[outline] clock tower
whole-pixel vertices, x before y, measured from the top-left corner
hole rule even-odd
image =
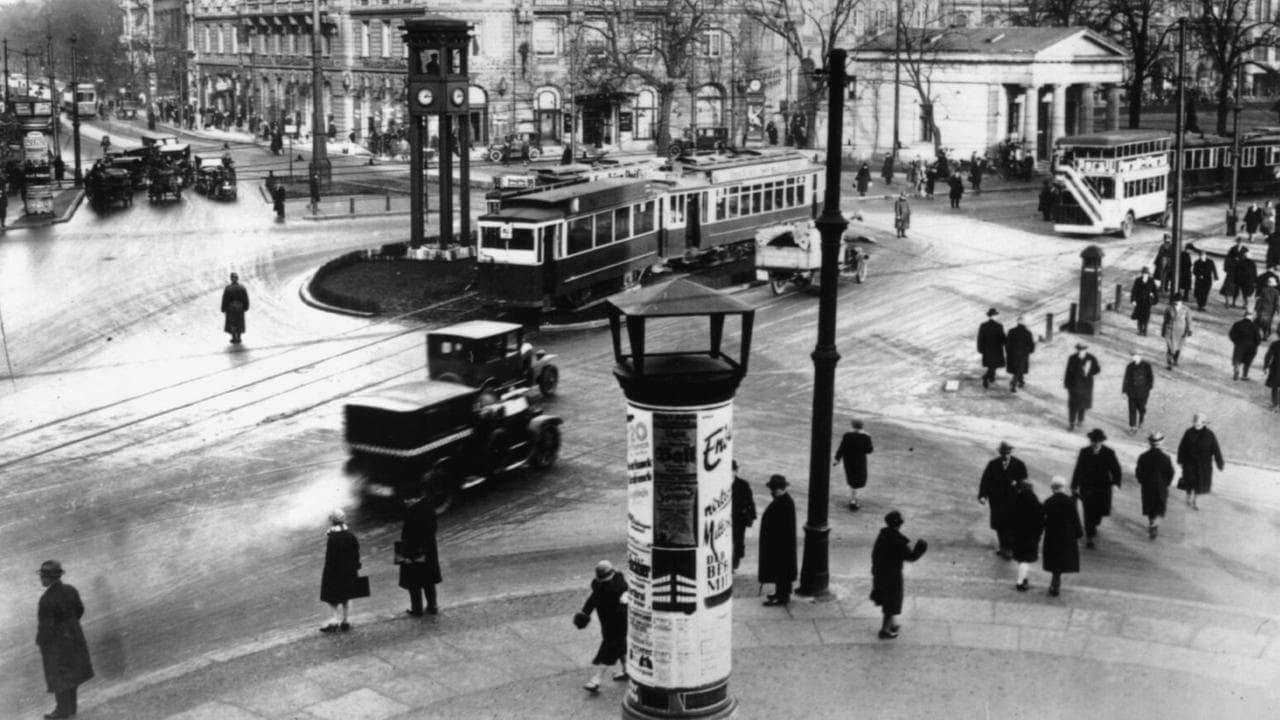
[[[469,154],[470,142],[469,72],[468,63],[472,26],[466,21],[430,14],[404,21],[404,39],[409,49],[408,69],[409,139],[411,150],[411,242],[414,246],[423,244],[426,215],[424,171],[427,119],[434,116],[438,123],[440,210],[440,247],[444,248],[455,241],[453,229],[454,203],[453,161],[455,153],[459,161],[458,204],[459,224],[458,243],[470,244]]]

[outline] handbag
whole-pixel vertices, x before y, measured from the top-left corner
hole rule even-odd
[[[584,612],[578,611],[573,615],[573,624],[578,629],[583,629],[587,627],[590,621],[590,616]]]
[[[368,576],[357,576],[353,585],[351,599],[362,598],[366,598],[371,596],[370,582]]]

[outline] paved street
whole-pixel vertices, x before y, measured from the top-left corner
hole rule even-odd
[[[547,408],[566,418],[564,450],[556,469],[481,487],[441,521],[444,613],[419,629],[400,617],[404,602],[390,558],[399,523],[389,509],[357,505],[342,469],[341,402],[356,392],[424,374],[422,326],[321,313],[300,303],[298,289],[317,265],[340,252],[405,239],[402,217],[278,224],[246,182],[236,205],[218,205],[192,194],[179,205],[134,208],[99,216],[84,208],[68,224],[0,236],[0,303],[14,375],[0,390],[0,534],[9,549],[0,566],[0,715],[32,714],[46,702],[33,635],[39,561],[57,556],[86,601],[85,626],[99,677],[82,688],[82,717],[299,718],[356,717],[617,717],[620,686],[586,700],[580,688],[597,630],[574,633],[568,619],[583,598],[594,561],[624,556],[623,406],[604,329],[541,333],[535,342],[560,355],[561,390]],[[867,702],[879,717],[1019,717],[1046,707],[1045,717],[1273,717],[1280,671],[1275,518],[1280,505],[1274,423],[1259,383],[1231,383],[1223,346],[1230,317],[1218,302],[1201,316],[1180,369],[1164,372],[1159,337],[1137,338],[1123,306],[1091,342],[1103,368],[1088,425],[1105,428],[1127,474],[1112,516],[1060,599],[1044,597],[1045,576],[1033,571],[1033,593],[1013,592],[1013,566],[995,557],[985,509],[975,501],[978,475],[1001,438],[1017,446],[1043,499],[1051,474],[1068,474],[1084,435],[1067,431],[1060,371],[1075,337],[1058,332],[1036,350],[1026,392],[982,391],[973,338],[988,306],[999,307],[1007,326],[1020,311],[1040,336],[1049,312],[1061,323],[1078,290],[1079,251],[1091,241],[1057,236],[1037,218],[1033,191],[967,195],[963,212],[917,200],[910,238],[874,247],[869,281],[840,285],[837,428],[860,416],[877,444],[861,514],[843,510],[840,471],[833,474],[831,561],[838,601],[777,611],[757,606],[754,533],[737,592],[733,689],[745,717],[842,717]],[[736,455],[764,507],[768,473],[790,476],[803,516],[817,297],[796,292],[775,298],[763,287],[735,291],[759,308],[751,372],[737,396]],[[1209,412],[1228,464],[1196,514],[1174,497],[1158,542],[1148,541],[1131,471],[1142,441],[1126,435],[1120,370],[1135,343],[1159,366],[1147,427],[1163,429],[1173,445],[1195,410]],[[317,600],[326,511],[335,504],[351,508],[374,598],[357,603],[352,634],[332,639],[315,632],[327,609]],[[908,572],[908,606],[902,639],[875,641],[876,613],[866,600],[870,543],[890,507],[904,512],[908,537],[927,537],[932,551]],[[1160,230],[1142,226],[1131,240],[1102,238],[1106,288],[1152,260]],[[244,347],[227,346],[216,303],[230,270],[238,270],[253,297]],[[890,201],[846,198],[872,226],[890,227]],[[1189,227],[1209,227],[1221,215],[1216,205],[1188,216]],[[673,321],[656,330],[669,343],[696,331]],[[467,315],[465,299],[440,308],[451,319]],[[238,148],[242,168],[259,148]]]

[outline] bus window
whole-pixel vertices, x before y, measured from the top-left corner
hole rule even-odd
[[[587,216],[570,220],[567,236],[567,242],[566,255],[571,255],[591,249],[593,238],[593,225],[591,216]]]
[[[774,204],[776,208],[781,209],[785,207],[783,199],[784,197],[781,183],[775,184],[774,197]]]
[[[636,206],[634,217],[635,234],[637,235],[651,232],[654,230],[654,210],[655,204],[652,200]]]
[[[795,178],[788,178],[785,190],[785,203],[786,207],[793,207],[796,205],[795,198]]]
[[[612,211],[607,211],[596,214],[595,218],[595,246],[598,247],[609,244],[613,241],[613,215]]]
[[[685,224],[685,206],[686,196],[683,194],[669,196],[669,216],[673,226],[681,226]]]
[[[614,216],[615,238],[618,240],[623,240],[631,237],[631,207],[628,206],[619,208],[614,211]]]

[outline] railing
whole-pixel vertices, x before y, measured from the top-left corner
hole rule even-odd
[[[1101,199],[1083,176],[1071,165],[1060,164],[1055,167],[1057,177],[1061,178],[1068,190],[1088,217],[1089,222],[1083,224],[1101,224],[1103,219],[1102,212]]]

